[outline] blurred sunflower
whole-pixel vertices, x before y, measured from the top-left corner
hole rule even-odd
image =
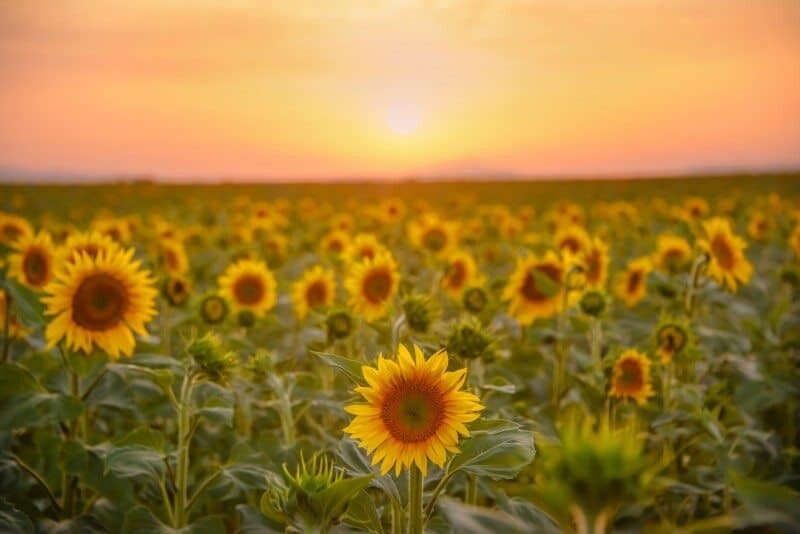
[[[661,363],[665,365],[671,362],[673,358],[684,350],[690,344],[691,336],[688,321],[684,320],[669,318],[663,318],[656,327],[654,334],[656,350],[656,354],[659,358]]]
[[[585,252],[589,247],[591,241],[589,235],[583,227],[573,224],[568,225],[557,228],[554,240],[557,250],[565,251],[575,255],[579,255]]]
[[[529,255],[518,258],[516,266],[503,292],[503,299],[509,301],[509,314],[523,325],[529,325],[537,318],[545,318],[553,316],[561,309],[564,292],[564,267],[558,257],[552,251],[548,251],[544,258]]]
[[[445,272],[441,282],[442,288],[447,295],[456,300],[460,298],[465,288],[471,286],[479,286],[482,282],[482,277],[478,270],[477,265],[473,257],[468,253],[464,251],[456,251],[448,256]]]
[[[32,289],[41,290],[53,277],[55,272],[56,258],[55,250],[50,234],[45,231],[41,231],[35,235],[24,236],[16,241],[11,247],[16,251],[9,256],[9,275]]]
[[[325,269],[320,266],[316,266],[306,270],[301,279],[295,282],[292,286],[292,300],[296,316],[301,320],[308,314],[309,310],[322,307],[328,307],[333,304],[335,297],[335,283],[333,271]]]
[[[76,233],[69,236],[58,252],[58,265],[65,263],[75,263],[83,253],[93,259],[96,258],[98,254],[102,253],[108,255],[117,250],[120,246],[108,236],[94,231]]]
[[[705,232],[705,238],[698,241],[698,246],[709,255],[709,263],[707,269],[708,276],[715,280],[732,292],[736,291],[739,283],[744,284],[748,283],[753,273],[753,267],[744,254],[744,250],[747,246],[744,240],[733,233],[729,220],[717,217],[704,222],[702,226]]]
[[[646,404],[648,398],[654,394],[650,380],[650,362],[646,355],[634,349],[628,349],[616,360],[613,370],[610,393],[612,397],[624,399],[631,399],[640,405]]]
[[[131,238],[131,233],[129,224],[127,220],[116,218],[100,218],[102,219],[97,219],[92,222],[92,229],[102,235],[106,235],[119,244],[124,244],[129,242]]]
[[[674,274],[686,270],[691,262],[692,250],[691,246],[685,238],[670,234],[661,234],[657,240],[657,249],[654,254],[653,261],[654,266],[663,272]]]
[[[438,257],[445,257],[458,243],[458,225],[454,222],[444,220],[434,213],[424,213],[409,223],[407,228],[410,241],[416,248],[430,253]]]
[[[747,232],[750,238],[759,241],[766,241],[773,229],[773,223],[763,212],[754,212],[748,221]]]
[[[800,224],[798,224],[790,234],[788,242],[790,249],[794,252],[796,256],[800,259]]]
[[[349,247],[350,238],[346,232],[339,230],[334,230],[325,235],[322,239],[320,247],[322,254],[328,256],[333,255],[338,256],[344,253]]]
[[[242,259],[230,265],[218,279],[220,294],[227,299],[234,311],[249,310],[258,317],[262,316],[275,305],[277,299],[275,278],[264,262],[250,259]]]
[[[367,259],[372,259],[377,255],[387,250],[379,241],[375,235],[370,233],[358,233],[349,243],[345,252],[346,260],[352,262],[358,262]]]
[[[163,287],[163,293],[168,302],[173,306],[179,306],[186,302],[190,295],[192,286],[190,281],[186,278],[180,275],[171,275],[166,281]]]
[[[14,242],[20,239],[33,236],[34,232],[30,223],[24,218],[4,212],[0,212],[0,244],[10,245]]]
[[[50,348],[64,338],[67,347],[90,354],[95,344],[116,360],[121,353],[130,356],[136,343],[133,334],[146,334],[145,324],[156,315],[155,302],[156,292],[149,272],[140,268],[141,262],[133,259],[134,249],[116,249],[109,254],[99,253],[95,259],[84,253],[73,263],[65,264],[64,269],[59,271],[54,281],[45,288],[47,295],[41,299],[47,308],[46,313],[53,317],[46,329],[45,335]]]
[[[349,304],[356,313],[370,322],[383,316],[397,291],[400,278],[395,260],[388,252],[383,252],[371,259],[368,258],[351,266],[350,271],[345,282],[345,286],[349,294]]]
[[[372,457],[372,465],[381,463],[381,473],[386,475],[393,467],[398,477],[402,469],[416,465],[425,477],[429,460],[439,467],[443,467],[449,452],[458,453],[459,436],[470,436],[465,424],[477,419],[484,407],[473,393],[460,390],[466,380],[466,369],[447,372],[448,356],[446,351],[439,351],[426,360],[419,346],[413,346],[413,357],[405,346],[399,345],[396,361],[379,356],[376,367],[362,366],[362,372],[368,386],[356,387],[354,391],[364,397],[366,403],[345,405],[345,411],[355,416],[344,431],[357,441]]]
[[[707,215],[710,209],[707,201],[701,197],[689,197],[684,201],[683,208],[685,218],[689,220],[697,220]]]
[[[161,241],[159,248],[159,260],[165,271],[171,275],[181,275],[186,273],[190,267],[188,258],[183,244],[179,241],[171,239],[165,239]]]
[[[228,305],[226,300],[217,294],[212,294],[205,297],[200,304],[200,314],[202,318],[207,324],[214,325],[218,324],[224,321],[228,313]]]
[[[608,245],[596,236],[591,241],[583,256],[583,263],[585,271],[586,286],[593,288],[600,288],[605,287],[608,276],[608,267],[610,260]]]
[[[619,275],[617,283],[615,287],[615,295],[629,307],[633,307],[645,297],[647,290],[647,277],[652,269],[652,264],[650,259],[646,257],[640,257],[629,262],[627,267],[624,272]]]

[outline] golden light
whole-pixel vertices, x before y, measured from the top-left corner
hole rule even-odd
[[[388,127],[394,134],[404,136],[414,133],[419,127],[422,119],[420,110],[410,105],[394,106],[387,111],[385,119]]]

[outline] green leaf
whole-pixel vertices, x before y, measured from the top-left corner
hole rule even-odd
[[[33,393],[10,397],[0,402],[0,429],[7,430],[19,428],[48,426],[54,423],[75,420],[83,412],[83,402],[75,397],[58,393]]]
[[[345,522],[369,532],[378,533],[382,534],[384,531],[374,501],[365,491],[361,491],[350,501]]]
[[[148,477],[158,480],[161,478],[164,468],[164,460],[162,454],[150,448],[135,445],[122,447],[114,448],[107,454],[105,472],[113,474],[122,478]]]
[[[225,425],[229,427],[233,426],[234,405],[231,399],[217,396],[213,396],[206,399],[201,407],[194,413],[198,416],[206,418],[210,421]]]
[[[327,353],[312,351],[312,353],[323,361],[327,365],[343,372],[353,383],[361,385],[365,384],[362,371],[363,362],[348,358]]]
[[[88,454],[82,443],[76,440],[67,440],[62,443],[59,455],[59,466],[65,471],[72,474],[80,474],[85,473],[88,467]]]
[[[42,389],[39,383],[32,373],[26,368],[14,362],[10,362],[0,365],[0,401],[14,395],[39,391]]]
[[[45,324],[44,311],[44,307],[40,301],[37,293],[31,289],[15,280],[11,279],[0,280],[0,287],[4,288],[13,300],[12,305],[12,310],[21,321],[23,323],[28,326],[39,326]]]
[[[743,504],[745,510],[738,519],[741,527],[750,526],[780,524],[797,528],[800,524],[800,493],[788,487],[774,483],[747,478],[731,472],[731,480],[739,498]]]
[[[11,534],[32,534],[35,532],[33,524],[26,515],[4,499],[0,499],[0,532]]]
[[[524,533],[531,532],[531,526],[503,511],[467,505],[448,497],[440,497],[438,501],[438,507],[452,528],[453,532],[467,532],[473,534],[492,534],[500,532],[507,533]]]
[[[535,450],[533,434],[529,431],[522,430],[521,426],[514,422],[502,420],[484,420],[473,426],[472,431],[472,436],[460,443],[461,453],[453,457],[447,469],[449,475],[461,470],[481,476],[487,476],[494,479],[510,479],[517,475],[521,469],[530,463],[535,455]]]
[[[372,466],[362,450],[357,445],[352,439],[345,439],[341,441],[338,452],[340,457],[347,467],[347,472],[352,475],[363,475],[379,472],[377,466]],[[401,496],[397,486],[394,481],[389,475],[384,476],[376,476],[372,481],[372,486],[382,490],[395,502],[399,505],[401,501]]]
[[[163,523],[149,510],[145,506],[138,505],[126,513],[120,534],[137,534],[141,533],[156,534],[224,534],[226,531],[221,518],[214,516],[210,516],[202,518],[188,526],[180,529],[175,529],[168,526]]]
[[[156,384],[163,389],[170,387],[173,383],[175,379],[175,375],[169,369],[163,368],[153,369],[139,365],[114,363],[108,365],[109,371],[114,371],[126,377],[129,373],[138,373],[148,377]]]
[[[132,446],[137,445],[163,452],[165,444],[165,439],[162,433],[146,426],[142,426],[133,430],[123,437],[114,441],[115,447]]]
[[[314,497],[320,504],[324,514],[329,519],[334,519],[340,516],[345,510],[349,501],[357,494],[369,486],[375,474],[369,474],[363,476],[351,478],[344,478],[332,484]]]

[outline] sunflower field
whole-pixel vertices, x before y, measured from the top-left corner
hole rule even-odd
[[[144,182],[82,187],[0,186],[0,443],[0,531],[77,533],[360,532],[392,533],[797,532],[800,528],[800,419],[800,176],[602,182],[168,186]]]

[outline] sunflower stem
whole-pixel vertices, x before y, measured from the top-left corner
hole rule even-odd
[[[663,403],[663,407],[665,411],[669,410],[670,406],[671,396],[671,386],[673,374],[673,362],[671,361],[666,365],[664,366],[662,390]]]
[[[5,312],[4,317],[3,340],[3,351],[2,362],[5,363],[8,361],[8,357],[10,344],[10,321],[12,298],[8,292],[5,292]]]
[[[694,293],[698,283],[703,268],[709,261],[709,254],[703,253],[695,259],[692,265],[686,291],[684,305],[684,310],[687,317],[691,318],[694,312],[694,303],[695,305]]]
[[[423,530],[423,507],[422,503],[423,487],[423,478],[420,470],[415,463],[412,463],[409,472],[409,486],[408,519],[409,517],[408,530],[408,534],[422,534]]]
[[[602,327],[600,319],[596,317],[591,317],[590,322],[590,352],[592,360],[601,364],[602,358]]]
[[[476,505],[478,496],[477,485],[477,479],[476,475],[472,474],[467,474],[467,482],[465,492],[465,503],[471,505]]]
[[[176,486],[173,524],[176,529],[186,526],[188,508],[187,504],[189,461],[189,448],[191,436],[190,419],[190,404],[193,379],[191,371],[187,370],[182,383],[178,409],[178,426],[177,447],[178,461],[176,477]]]

